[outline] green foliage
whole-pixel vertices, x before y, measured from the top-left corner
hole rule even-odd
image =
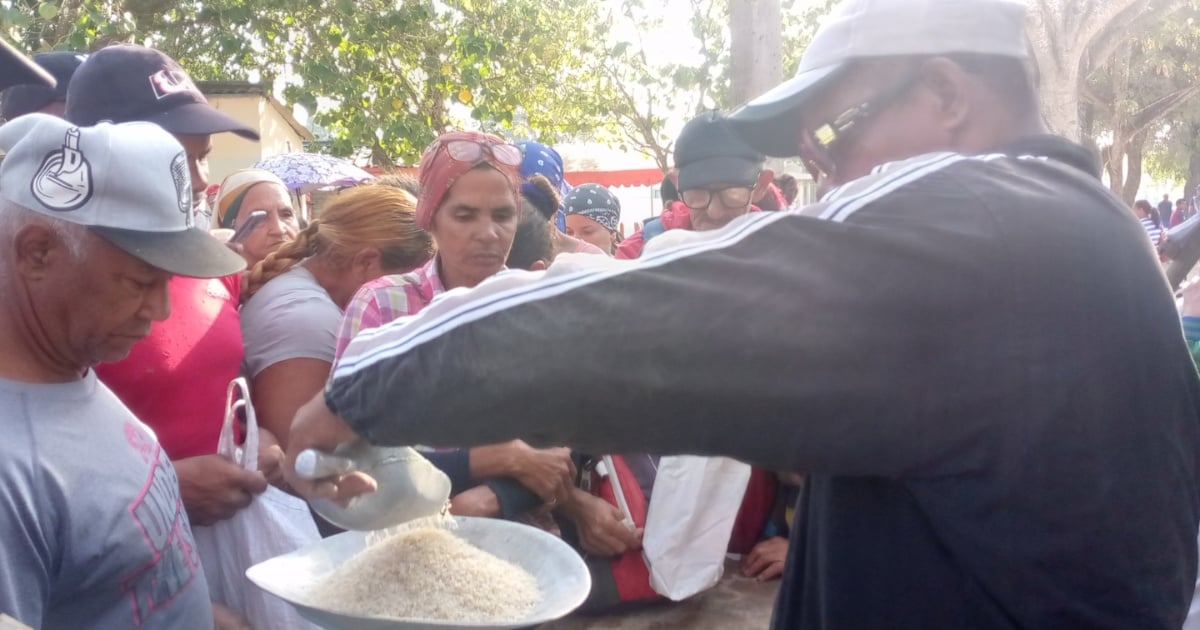
[[[783,20],[783,69],[785,78],[794,76],[804,49],[807,47],[824,17],[830,13],[840,0],[830,0],[810,1],[806,3],[802,0],[783,0],[782,8]],[[807,8],[801,9],[801,5],[807,5]]]
[[[318,0],[81,0],[74,3],[0,2],[0,23],[5,34],[24,44],[25,50],[66,49],[92,50],[115,41],[132,41],[158,47],[179,60],[198,79],[245,80],[255,72],[266,85],[281,79],[286,99],[313,112],[313,121],[332,132],[331,152],[346,155],[368,146],[377,162],[412,161],[437,133],[467,123],[500,130],[511,129],[516,111],[522,111],[529,126],[542,135],[578,134],[603,112],[587,107],[599,104],[599,98],[578,99],[574,90],[603,88],[587,71],[592,59],[602,54],[603,24],[593,0],[337,0],[329,3]]]
[[[1120,46],[1107,63],[1091,76],[1085,89],[1085,114],[1090,114],[1094,122],[1089,135],[1102,137],[1123,145],[1114,153],[1110,147],[1102,147],[1106,156],[1126,157],[1126,161],[1144,160],[1145,169],[1157,180],[1182,182],[1187,176],[1190,154],[1199,149],[1195,132],[1200,125],[1200,108],[1195,99],[1200,88],[1200,7],[1189,4],[1167,19],[1151,23],[1145,29]],[[1138,181],[1135,177],[1126,181],[1122,193],[1130,199],[1137,190]],[[1119,165],[1110,164],[1110,177],[1121,176]],[[1140,174],[1140,164],[1128,164],[1129,169],[1136,175]]]
[[[113,42],[130,41],[158,47],[179,60],[197,80],[245,80],[254,77],[266,85],[282,85],[284,100],[304,106],[332,140],[322,149],[348,156],[368,147],[376,163],[414,162],[425,145],[443,130],[469,123],[512,138],[536,135],[549,142],[566,137],[620,141],[649,151],[665,166],[676,130],[670,125],[703,109],[730,107],[729,0],[691,0],[690,32],[694,62],[663,64],[649,62],[644,41],[615,41],[610,31],[620,15],[637,25],[640,34],[652,31],[663,18],[654,14],[655,2],[624,0],[614,16],[606,14],[597,0],[82,0],[67,2],[0,1],[0,32],[32,51],[51,49],[93,50]],[[801,9],[802,0],[783,0],[784,71],[791,75],[819,17],[835,2],[825,0],[814,9]]]
[[[1168,113],[1158,121],[1147,150],[1146,170],[1157,179],[1182,183],[1195,173],[1188,173],[1191,156],[1200,151],[1200,100],[1194,97],[1185,100],[1180,107]],[[1182,10],[1177,17],[1163,24],[1156,48],[1158,61],[1150,68],[1160,76],[1150,76],[1151,84],[1161,84],[1163,75],[1173,77],[1177,83],[1200,83],[1200,8],[1192,6]]]
[[[615,123],[606,127],[618,130],[617,139],[623,146],[636,148],[650,153],[664,170],[668,168],[676,129],[667,123],[689,118],[706,109],[728,109],[733,106],[729,36],[730,2],[735,0],[690,0],[689,24],[694,62],[686,63],[653,63],[647,58],[647,34],[662,26],[662,17],[653,11],[660,3],[646,3],[641,0],[623,0],[620,9],[625,18],[637,25],[638,41],[613,41],[595,70],[612,89],[599,92],[613,99],[604,109],[611,113]],[[836,4],[838,0],[826,0],[806,9],[804,0],[781,0],[782,52],[785,77],[794,74],[801,55],[815,31],[819,19]]]

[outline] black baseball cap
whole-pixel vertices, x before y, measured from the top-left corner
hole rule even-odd
[[[67,91],[66,119],[80,125],[94,125],[102,121],[123,122],[142,121],[155,123],[172,134],[204,135],[231,132],[251,140],[259,140],[259,133],[211,106],[181,66],[169,56],[155,49],[129,44],[117,44],[91,54],[77,70]]]
[[[688,190],[716,184],[751,185],[758,181],[766,158],[747,144],[733,129],[723,113],[712,110],[703,113],[686,124],[677,139],[674,150],[674,158],[678,176],[678,191]]]
[[[3,92],[0,114],[7,120],[11,120],[19,116],[37,111],[55,101],[65,101],[67,90],[74,72],[87,56],[82,53],[71,51],[57,51],[34,54],[33,61],[57,80],[55,86],[40,84],[23,84],[10,87]]]
[[[56,79],[5,40],[0,37],[0,89],[22,84],[36,84],[54,87]]]

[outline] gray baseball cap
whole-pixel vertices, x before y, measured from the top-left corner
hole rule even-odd
[[[832,82],[856,60],[867,58],[968,53],[1025,59],[1030,55],[1025,32],[1026,3],[1021,0],[846,0],[824,21],[803,55],[796,76],[746,104],[731,115],[730,120],[736,130],[757,150],[772,157],[789,157],[797,154],[798,143],[793,134],[787,132],[790,122],[807,99]]]
[[[11,203],[37,213],[84,226],[117,247],[152,266],[174,274],[202,278],[221,277],[241,271],[246,266],[243,259],[204,230],[193,226],[190,176],[185,150],[172,135],[154,123],[140,122],[118,124],[102,123],[92,127],[78,126],[54,116],[34,112],[0,126],[0,149],[7,153],[0,167],[0,196]]]

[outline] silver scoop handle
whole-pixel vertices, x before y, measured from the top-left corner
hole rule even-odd
[[[357,471],[358,467],[355,460],[319,451],[315,449],[307,449],[299,453],[295,462],[295,470],[299,477],[310,480],[324,479]]]
[[[373,491],[353,498],[345,505],[326,499],[311,499],[309,503],[315,511],[332,524],[351,530],[379,530],[424,517],[434,516],[444,511],[449,499],[451,484],[449,477],[414,449],[407,447],[374,447],[359,439],[339,446],[331,453],[307,448],[296,457],[295,468],[297,475],[308,480],[325,479],[354,472],[364,473],[375,479],[378,487]]]

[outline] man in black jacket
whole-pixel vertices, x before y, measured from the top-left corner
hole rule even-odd
[[[438,302],[413,320],[361,336],[349,347],[324,394],[296,417],[289,457],[308,445],[326,449],[357,434],[383,444],[487,443],[516,437],[604,452],[715,453],[808,475],[774,622],[777,628],[1180,628],[1195,584],[1200,510],[1200,384],[1180,332],[1149,324],[1173,318],[1175,307],[1154,253],[1136,219],[1098,182],[1096,165],[1083,148],[1044,132],[1027,68],[1023,5],[1006,0],[850,0],[824,24],[805,54],[797,77],[732,115],[752,145],[770,155],[800,155],[819,182],[823,200],[802,212],[741,217],[721,231],[659,238],[636,263],[561,258],[545,275],[510,275]],[[316,484],[294,480],[304,494],[345,498],[371,488],[371,479],[353,475]],[[570,338],[573,352],[529,356],[529,348],[559,348]]]

